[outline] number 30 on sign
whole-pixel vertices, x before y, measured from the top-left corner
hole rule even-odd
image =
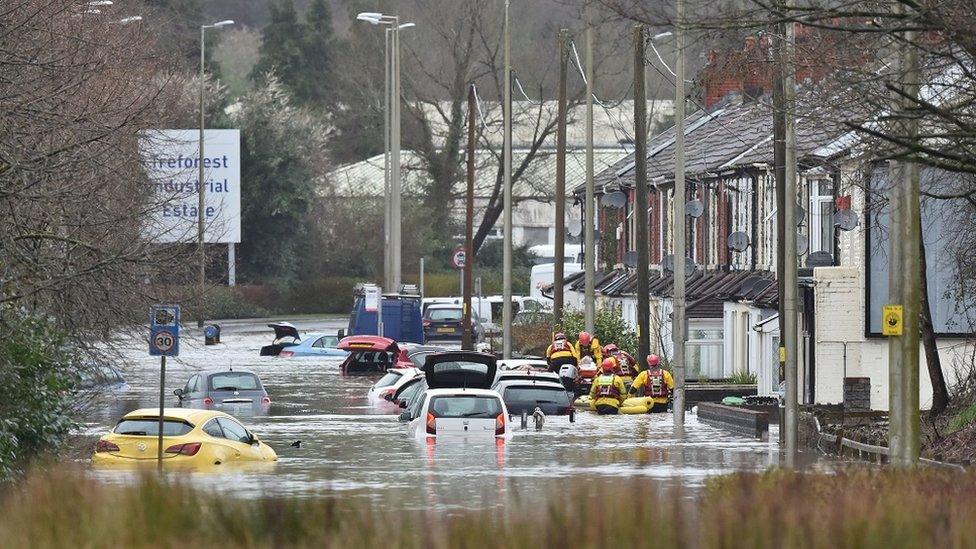
[[[151,308],[150,315],[149,354],[153,356],[179,356],[179,331],[180,309],[178,305],[156,305]]]

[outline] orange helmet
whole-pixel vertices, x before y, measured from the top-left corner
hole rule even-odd
[[[602,351],[604,356],[611,355],[615,353],[619,350],[617,346],[616,345],[611,343],[604,346]]]
[[[591,342],[591,336],[587,331],[583,331],[579,333],[578,340],[580,344],[585,346],[589,346]]]
[[[557,340],[563,340],[567,339],[564,333],[560,332],[557,332],[554,337],[554,341]]]
[[[605,358],[601,364],[600,368],[603,373],[614,373],[617,366],[616,361],[612,358]]]
[[[658,355],[654,354],[649,354],[646,358],[647,365],[651,368],[655,368],[659,366],[660,360]]]

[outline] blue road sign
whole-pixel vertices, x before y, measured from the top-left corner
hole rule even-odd
[[[150,312],[150,325],[149,352],[150,356],[179,356],[179,335],[180,307],[176,305],[153,305]]]

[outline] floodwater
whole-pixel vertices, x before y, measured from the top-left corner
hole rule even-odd
[[[243,497],[270,495],[310,496],[321,495],[367,498],[381,505],[421,509],[493,508],[517,500],[544,500],[547,494],[583,480],[606,480],[624,487],[629,479],[643,477],[659,479],[663,486],[679,485],[696,491],[708,477],[731,472],[764,470],[780,463],[775,425],[768,443],[749,440],[698,422],[694,414],[688,414],[683,434],[675,432],[670,414],[601,417],[589,412],[580,412],[573,424],[565,417],[548,417],[542,431],[520,429],[516,417],[514,438],[502,444],[444,441],[431,445],[410,437],[396,416],[398,409],[371,407],[364,397],[374,378],[341,376],[335,359],[285,359],[258,356],[259,347],[270,342],[271,331],[259,323],[236,322],[223,324],[222,344],[204,347],[196,329],[183,336],[180,358],[167,360],[166,406],[176,406],[173,390],[182,386],[194,371],[221,368],[248,369],[260,375],[273,401],[267,415],[238,415],[242,422],[279,453],[278,463],[244,467],[221,465],[212,471],[168,473],[181,476],[192,485]],[[127,357],[125,372],[131,388],[123,394],[100,397],[98,404],[86,413],[82,434],[99,435],[111,427],[122,414],[138,407],[158,407],[159,359],[146,356],[145,342],[135,341]],[[107,482],[129,482],[138,477],[138,472],[92,469],[90,474]],[[341,320],[299,324],[300,329],[333,332],[345,324]]]

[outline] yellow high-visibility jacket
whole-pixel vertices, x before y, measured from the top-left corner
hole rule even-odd
[[[615,374],[601,374],[594,379],[591,389],[590,394],[594,407],[604,404],[619,408],[622,402],[626,399],[627,393],[627,389],[623,379]]]
[[[579,357],[574,346],[566,340],[556,340],[547,348],[546,355],[546,359],[553,360],[559,358],[574,357],[578,363]]]
[[[640,373],[633,382],[630,389],[630,393],[640,396],[651,397],[656,404],[666,404],[674,386],[673,376],[667,370],[657,369],[653,371],[649,370],[645,370]]]
[[[581,360],[584,356],[591,356],[595,364],[598,366],[602,363],[603,358],[602,353],[602,348],[597,337],[592,337],[590,344],[588,347],[581,346],[579,342],[574,343],[573,346],[576,352],[577,357]]]

